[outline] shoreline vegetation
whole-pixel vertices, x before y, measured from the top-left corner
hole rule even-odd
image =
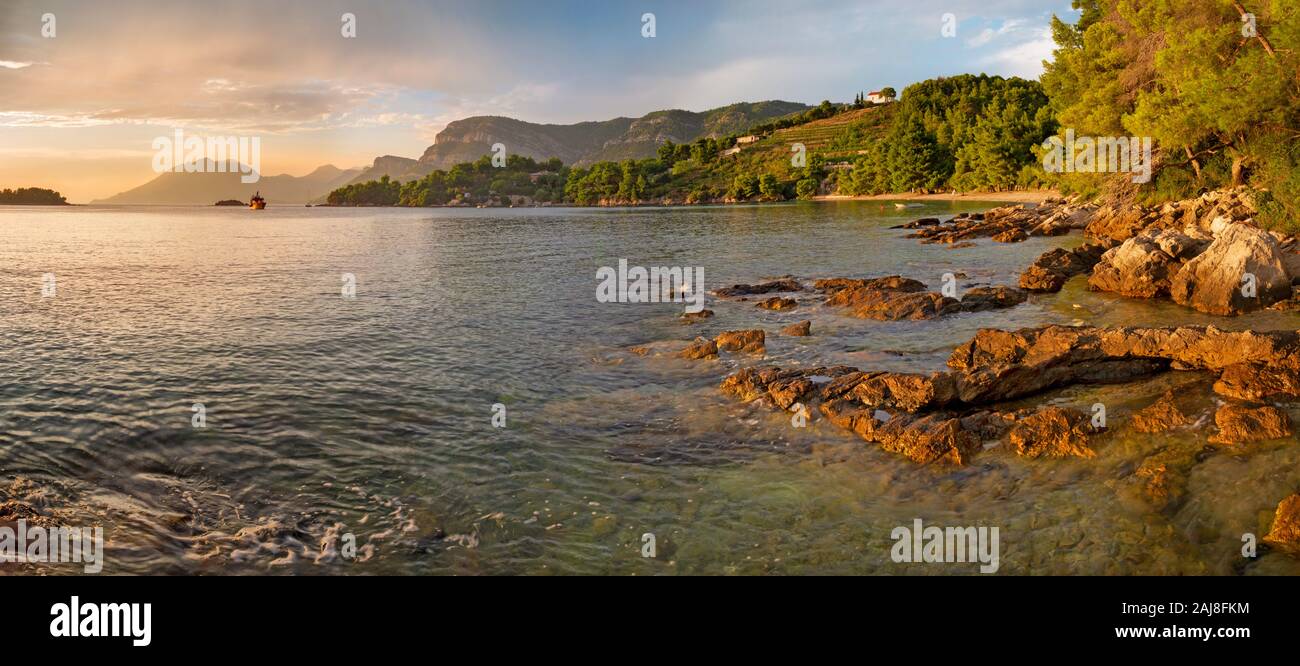
[[[337,188],[325,198],[329,206],[518,206],[555,205],[602,206],[761,203],[834,196],[995,192],[1044,189],[1047,178],[1030,149],[1056,130],[1042,84],[1017,78],[970,74],[928,80],[908,87],[898,102],[892,89],[877,103],[860,96],[847,105],[823,101],[820,105],[722,137],[703,137],[681,145],[668,140],[658,146],[654,157],[565,166],[557,157],[542,161],[522,155],[488,155],[402,183],[386,177]]]
[[[61,206],[70,205],[60,193],[49,189],[31,187],[33,188],[4,189],[0,191],[0,205],[54,205]]]
[[[1053,17],[1052,34],[1056,47],[1039,81],[967,73],[910,84],[901,94],[837,104],[828,102],[724,136],[703,136],[683,145],[665,140],[650,157],[570,165],[513,154],[488,156],[404,182],[384,178],[337,188],[326,197],[328,205],[463,206],[599,206],[757,203],[793,200],[981,198],[974,193],[1007,193],[1005,200],[1032,202],[1049,190],[1099,204],[1164,205],[1226,188],[1251,187],[1258,227],[1287,231],[1300,230],[1300,61],[1300,9],[1276,4],[1249,14],[1238,4],[1179,2],[1138,12],[1125,0],[1073,0],[1080,17],[1072,24]],[[1248,21],[1254,34],[1243,38],[1242,22]]]

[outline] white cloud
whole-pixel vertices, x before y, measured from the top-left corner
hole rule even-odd
[[[996,40],[1001,40],[1010,36],[1014,37],[1022,35],[1029,28],[1027,19],[1007,19],[996,29],[986,27],[966,42],[969,47],[978,48],[986,45]]]
[[[4,60],[0,60],[0,68],[15,69],[22,69],[31,66],[36,63],[30,62],[23,62]]]
[[[1028,78],[1035,78],[1043,73],[1042,61],[1051,59],[1055,45],[1049,28],[1041,27],[1030,31],[1030,38],[1015,44],[1009,45],[983,58],[979,64],[990,69],[990,73],[1018,76]]]

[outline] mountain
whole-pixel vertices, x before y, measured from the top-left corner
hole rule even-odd
[[[476,116],[451,122],[435,136],[435,141],[418,160],[391,156],[378,157],[373,165],[354,178],[353,182],[376,180],[385,175],[402,182],[421,177],[436,169],[446,170],[458,163],[470,162],[490,153],[493,143],[504,143],[507,152],[541,160],[558,157],[567,165],[584,165],[600,161],[653,157],[658,146],[666,141],[685,143],[703,137],[720,137],[744,131],[763,121],[809,109],[805,104],[782,101],[766,101],[754,103],[743,102],[702,112],[679,110],[655,111],[639,118],[616,118],[604,121],[590,121],[567,125],[532,123],[502,116]]]
[[[272,204],[304,204],[322,197],[334,189],[350,181],[364,171],[358,168],[340,169],[332,165],[325,165],[304,176],[297,177],[286,174],[261,177],[257,183],[245,184],[241,182],[237,163],[230,163],[228,173],[213,173],[211,167],[218,163],[209,162],[206,172],[192,173],[166,172],[145,184],[114,196],[92,202],[107,204],[193,204],[210,205],[220,200],[235,199],[246,201],[257,191]]]

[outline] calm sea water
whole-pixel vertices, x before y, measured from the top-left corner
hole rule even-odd
[[[974,573],[974,565],[896,564],[889,558],[890,529],[921,517],[927,524],[999,526],[1003,573],[1299,573],[1296,561],[1274,553],[1246,565],[1239,554],[1241,533],[1260,531],[1277,502],[1300,483],[1300,452],[1284,443],[1205,455],[1186,472],[1186,500],[1170,510],[1154,510],[1135,492],[1134,467],[1160,450],[1202,451],[1206,432],[1156,436],[1112,434],[1090,461],[1024,461],[993,448],[962,469],[915,466],[822,422],[794,430],[787,417],[738,403],[716,391],[720,379],[744,363],[845,364],[895,370],[940,370],[950,350],[982,328],[1046,324],[1155,325],[1211,322],[1224,327],[1295,328],[1295,320],[1270,314],[1225,321],[1172,306],[1088,293],[1080,280],[1016,308],[928,322],[860,322],[811,303],[781,315],[740,303],[709,301],[719,316],[695,328],[678,323],[681,305],[597,303],[595,271],[616,264],[703,266],[709,288],[789,274],[804,278],[904,274],[938,287],[945,272],[964,274],[961,284],[1014,284],[1015,274],[1050,246],[1080,243],[1078,236],[959,249],[919,244],[886,227],[917,217],[988,208],[979,202],[931,203],[901,211],[876,201],[717,208],[452,210],[238,209],[159,207],[0,208],[0,499],[19,498],[68,523],[105,526],[109,573],[692,574],[715,573]],[[768,357],[701,362],[629,354],[633,344],[674,351],[697,334],[753,325],[769,330]],[[1177,373],[1126,387],[1077,387],[1035,399],[1085,407],[1099,401],[1120,416],[1174,386],[1209,394],[1203,375]],[[318,556],[335,535],[351,535],[362,552],[354,562]],[[813,338],[771,336],[782,325],[811,317]],[[345,272],[357,279],[354,300],[339,294]],[[641,557],[645,533],[656,535],[656,558]],[[495,403],[506,405],[507,428],[492,427]],[[193,428],[194,404],[202,404],[207,427]],[[54,274],[56,294],[41,297],[46,273]]]

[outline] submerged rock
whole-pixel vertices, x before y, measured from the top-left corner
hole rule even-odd
[[[783,311],[793,309],[798,306],[795,299],[782,297],[772,297],[758,303],[756,307],[776,311]]]
[[[797,337],[805,337],[811,335],[811,320],[806,320],[784,327],[781,331],[782,335]]]
[[[1215,415],[1216,424],[1220,432],[1210,437],[1209,441],[1214,443],[1231,444],[1282,438],[1291,434],[1291,422],[1286,412],[1271,406],[1252,407],[1229,403],[1219,408]]]
[[[1186,492],[1186,470],[1193,462],[1186,452],[1173,448],[1161,450],[1145,458],[1136,470],[1133,475],[1141,485],[1142,496],[1157,510],[1163,510],[1177,504]]]
[[[683,323],[688,324],[696,323],[712,317],[715,315],[714,311],[710,309],[704,309],[700,311],[693,313],[688,312],[681,315],[680,319]]]
[[[804,287],[795,279],[781,279],[753,285],[740,284],[718,289],[713,292],[716,296],[731,297],[766,294],[776,292],[795,292],[802,291]]]
[[[1133,429],[1143,433],[1158,433],[1189,424],[1194,421],[1193,417],[1185,412],[1179,405],[1171,389],[1155,402],[1143,409],[1133,414],[1130,422]]]
[[[935,463],[964,464],[980,447],[979,438],[962,427],[960,419],[940,414],[934,414],[918,417],[907,415],[889,415],[856,406],[844,399],[821,404],[821,410],[832,423],[852,431],[867,441],[878,443],[883,450],[902,455],[915,462],[923,464]]]
[[[1292,494],[1280,502],[1276,509],[1272,523],[1268,533],[1262,538],[1263,542],[1280,551],[1295,557],[1300,557],[1300,494]]]
[[[1027,301],[1028,294],[1022,290],[1016,288],[1003,286],[993,286],[991,287],[978,287],[967,290],[960,299],[960,310],[964,312],[972,312],[1010,307]]]

